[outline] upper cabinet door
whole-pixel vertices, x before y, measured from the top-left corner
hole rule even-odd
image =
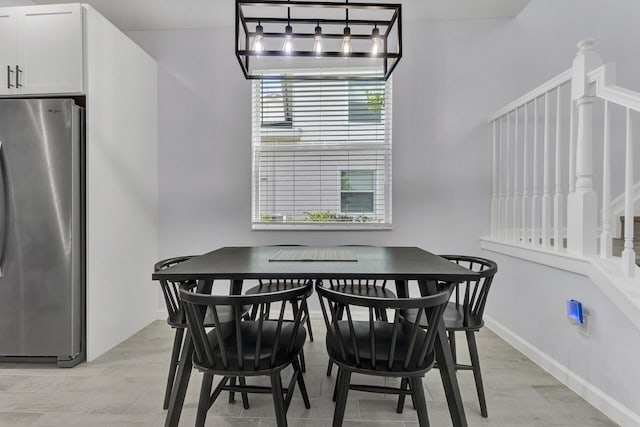
[[[16,37],[17,23],[15,9],[11,8],[2,8],[0,11],[0,95],[10,95],[16,93],[16,80],[15,67],[17,63],[17,35]]]
[[[47,5],[16,8],[20,13],[17,18],[17,60],[15,72],[17,76],[18,92],[22,94],[54,94],[58,93],[79,94],[83,93],[83,44],[82,9],[80,4],[65,4],[63,5]]]

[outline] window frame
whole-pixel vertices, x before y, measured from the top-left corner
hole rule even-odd
[[[309,119],[308,111],[302,110],[301,116],[296,119],[297,90],[309,91],[307,87],[294,80],[281,80],[287,99],[283,101],[286,116],[291,118],[291,126],[264,124],[261,106],[262,84],[253,85],[252,94],[252,184],[251,229],[256,230],[299,230],[392,229],[392,188],[391,79],[387,82],[369,82],[372,88],[380,90],[384,97],[379,119],[372,121],[349,121],[350,89],[354,86],[365,92],[367,86],[362,82],[341,81],[344,86],[344,129],[346,139],[341,143],[324,141],[322,136],[311,136],[320,140],[311,142],[304,140],[305,120]],[[312,210],[311,214],[332,214],[327,222],[318,222],[310,216],[302,216],[297,202],[293,202],[292,208],[282,208],[282,201],[291,196],[295,199],[300,196],[295,192],[288,195],[273,195],[281,190],[277,188],[280,163],[277,152],[284,152],[293,157],[306,151],[326,153],[318,156],[342,156],[346,159],[355,158],[352,164],[338,164],[334,166],[337,174],[337,184],[334,190],[335,198],[334,213],[327,209],[332,209],[319,193],[318,210]],[[371,212],[343,212],[341,172],[345,170],[372,170],[372,190],[363,192],[372,194],[373,208]],[[351,139],[349,128],[354,132],[374,133],[370,140]],[[329,97],[335,94],[338,83],[328,82]],[[332,188],[318,180],[319,191],[324,192]],[[268,159],[269,153],[274,157],[273,166],[267,166]],[[319,106],[326,94],[320,93],[318,97]],[[289,172],[295,181],[298,177],[298,172]],[[317,129],[309,129],[312,135],[316,135]],[[274,134],[278,128],[283,129],[283,133]],[[367,130],[365,126],[374,126],[373,130]],[[256,123],[256,113],[261,117]],[[361,161],[357,161],[358,156],[364,156]],[[340,218],[350,218],[346,222]],[[295,220],[289,220],[293,214]],[[308,97],[306,93],[302,98]],[[370,164],[357,164],[363,162]]]

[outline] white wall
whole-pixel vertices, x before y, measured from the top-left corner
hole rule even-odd
[[[157,66],[155,61],[93,9],[86,7],[87,140],[87,198],[86,202],[87,218],[87,360],[92,360],[146,326],[156,318],[157,306],[154,298],[157,294],[157,284],[151,281],[152,267],[158,256],[158,229],[157,86]]]

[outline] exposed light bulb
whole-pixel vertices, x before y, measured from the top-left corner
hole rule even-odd
[[[322,54],[323,50],[322,39],[321,28],[319,25],[315,27],[315,31],[314,40],[313,50],[316,55],[316,56],[320,56]]]
[[[376,55],[380,53],[382,49],[381,48],[381,41],[379,33],[379,29],[375,26],[372,31],[372,46],[371,51],[372,55]]]
[[[342,45],[342,50],[343,54],[349,54],[352,52],[350,27],[345,27],[344,30],[344,35]]]
[[[253,51],[259,53],[263,52],[264,48],[263,40],[264,38],[263,32],[263,28],[259,23],[256,27],[256,33],[253,45]]]
[[[282,49],[285,53],[289,54],[293,52],[293,42],[292,27],[288,24],[285,28],[285,35],[283,47]]]

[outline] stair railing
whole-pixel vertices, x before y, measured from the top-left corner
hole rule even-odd
[[[494,113],[489,119],[491,144],[493,151],[491,218],[491,237],[498,241],[584,256],[599,256],[606,259],[612,258],[612,220],[611,215],[612,165],[624,164],[624,249],[621,256],[621,270],[627,277],[634,276],[636,256],[633,246],[634,208],[634,174],[632,126],[634,115],[640,112],[640,93],[615,86],[615,64],[605,64],[593,48],[593,40],[589,39],[578,43],[578,52],[570,68]],[[612,111],[624,109],[624,149],[611,150],[619,133],[612,123]],[[594,172],[594,133],[598,136],[598,150],[602,150],[602,167]],[[594,123],[594,105],[597,111],[603,109],[602,121],[598,115]],[[601,200],[599,204],[596,188],[601,189]],[[597,215],[601,211],[600,224]]]

